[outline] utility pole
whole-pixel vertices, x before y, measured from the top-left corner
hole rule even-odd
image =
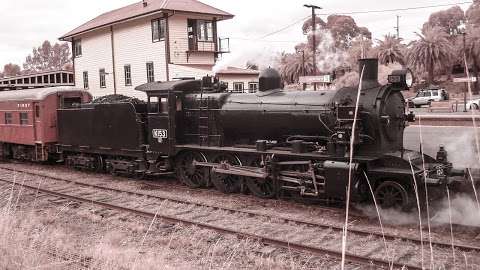
[[[316,31],[316,17],[315,10],[318,9],[322,9],[321,7],[314,5],[309,5],[305,4],[304,6],[308,8],[311,8],[312,14],[312,21],[313,41],[312,47],[313,57],[313,70],[314,74],[312,75],[317,75],[316,58],[316,35],[315,37]],[[314,89],[316,92],[316,83],[314,83]]]
[[[397,39],[400,39],[400,21],[399,23],[400,16],[398,15],[396,15],[397,23],[396,22],[396,27],[394,27],[396,31],[397,35]]]

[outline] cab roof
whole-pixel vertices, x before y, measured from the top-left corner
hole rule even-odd
[[[154,95],[165,94],[169,92],[175,92],[188,93],[197,92],[201,90],[201,80],[194,80],[190,79],[188,80],[182,80],[162,82],[155,82],[143,84],[134,89],[140,91],[144,92],[150,96]]]
[[[4,91],[0,91],[0,101],[17,100],[31,100],[35,101],[39,100],[43,100],[47,97],[54,94],[66,93],[73,92],[82,92],[90,94],[86,91],[78,88],[65,86],[66,87],[52,87],[42,88],[28,89],[20,90]]]

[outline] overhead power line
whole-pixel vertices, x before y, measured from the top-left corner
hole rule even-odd
[[[328,13],[320,14],[316,14],[319,15],[323,16],[332,15],[352,15],[359,14],[378,13],[393,12],[404,11],[413,10],[424,9],[440,7],[454,6],[456,5],[469,4],[474,3],[471,1],[468,1],[464,2],[459,2],[447,4],[430,5],[424,6],[411,7],[403,8],[392,9],[376,10],[356,11],[348,12]]]
[[[446,4],[429,5],[423,6],[411,7],[391,9],[375,10],[356,11],[346,12],[337,12],[316,14],[320,16],[337,15],[350,15],[361,14],[376,13],[395,12],[413,10],[426,9],[430,8],[443,7],[459,5],[468,4],[474,3],[471,1],[465,1],[463,2],[458,2]],[[281,32],[305,20],[311,16],[306,16],[287,25],[279,29],[252,40],[261,40]]]

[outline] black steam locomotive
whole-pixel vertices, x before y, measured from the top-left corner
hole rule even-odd
[[[248,94],[226,93],[220,83],[213,83],[211,78],[149,83],[136,87],[148,95],[147,104],[93,104],[58,111],[59,153],[68,165],[95,170],[139,176],[150,175],[162,175],[176,172],[178,179],[190,187],[196,188],[213,186],[224,193],[249,192],[261,198],[291,197],[315,200],[344,200],[351,168],[351,195],[353,200],[364,201],[371,198],[367,180],[371,184],[378,202],[383,207],[410,207],[414,201],[414,179],[419,186],[443,187],[458,181],[465,181],[464,172],[453,169],[444,149],[440,149],[436,159],[420,153],[403,149],[403,133],[408,121],[414,121],[414,115],[405,113],[405,101],[401,92],[408,89],[409,74],[405,71],[395,71],[389,77],[389,85],[378,84],[378,63],[376,59],[360,60],[360,70],[364,72],[361,85],[326,91],[283,91],[278,71],[268,69],[262,72],[259,79],[259,92]],[[357,93],[361,88],[356,125],[354,130]],[[349,163],[350,145],[353,140],[353,163]]]

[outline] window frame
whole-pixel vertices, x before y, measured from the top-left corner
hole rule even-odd
[[[150,83],[155,82],[155,75],[154,66],[154,62],[147,62],[146,65],[147,83]],[[151,66],[151,70],[150,68]]]
[[[106,88],[106,73],[104,68],[100,68],[102,69],[99,69],[99,78],[100,88]]]
[[[81,41],[83,40],[79,39],[78,40],[74,40],[72,48],[74,58],[76,58],[81,57],[83,53]]]
[[[132,77],[131,66],[130,64],[126,64],[125,66],[124,64],[124,74],[125,82],[125,86],[132,86]]]
[[[5,125],[9,125],[13,124],[13,114],[10,112],[5,112],[4,115],[4,123]],[[8,114],[8,118],[7,116]]]
[[[83,85],[84,89],[89,89],[89,80],[88,71],[83,71],[82,75],[83,79]]]
[[[243,92],[245,90],[244,86],[245,86],[244,82],[233,82],[233,91],[236,92]],[[241,89],[237,90],[237,87],[235,87],[239,85],[241,85]]]
[[[154,19],[151,21],[152,39],[152,43],[161,42],[159,41],[164,41],[166,36],[166,18],[156,18],[158,19]],[[157,33],[158,37],[156,39],[156,35]]]
[[[24,125],[29,125],[29,121],[28,112],[19,112],[19,124],[23,126]],[[21,117],[24,116],[26,117]]]
[[[259,83],[257,82],[248,82],[248,90],[251,91],[258,91]],[[256,86],[254,90],[251,86],[251,85],[255,85]]]
[[[214,29],[213,20],[197,20],[196,31],[197,41],[204,42],[214,42],[214,35],[215,37]]]

